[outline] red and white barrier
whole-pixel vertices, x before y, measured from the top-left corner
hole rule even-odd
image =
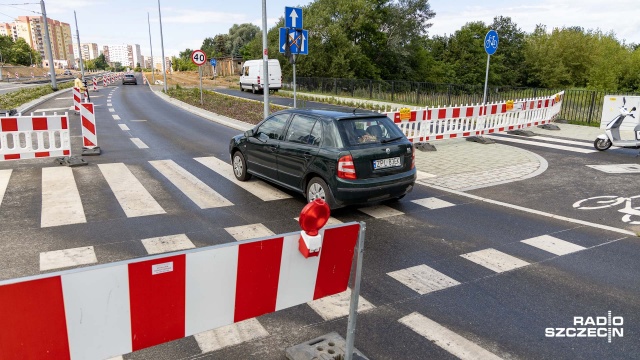
[[[97,78],[94,77],[93,80],[93,91],[96,92],[98,91],[97,84]]]
[[[146,75],[145,77],[144,75],[142,76],[143,80],[143,84],[146,85],[147,83]]]
[[[559,113],[561,109],[564,91],[552,96],[539,98],[495,103],[484,105],[473,105],[411,110],[407,109],[384,113],[397,124],[410,141],[416,142],[441,140],[455,138],[461,138],[514,130],[550,123]]]
[[[68,119],[67,113],[66,115],[21,116],[0,118],[0,160],[12,160],[47,157],[66,156],[70,155],[71,146]],[[0,354],[2,354],[2,348],[0,345]]]
[[[19,80],[17,79],[19,79],[19,75],[16,71],[15,74],[15,79]]]
[[[80,111],[81,95],[80,89],[76,87],[73,87],[73,98],[74,110],[77,114]]]
[[[94,103],[80,103],[80,112],[82,128],[83,144],[83,149],[93,149],[98,146],[97,137],[96,118],[95,120]]]
[[[0,282],[0,347],[2,359],[103,359],[138,350],[265,314],[345,291],[349,280],[355,246],[360,230],[360,223],[351,223],[321,230],[323,244],[318,257],[305,258],[298,252],[300,232],[201,248],[31,277]]]
[[[102,77],[103,83],[103,87],[107,87],[107,80],[106,76],[104,76]]]

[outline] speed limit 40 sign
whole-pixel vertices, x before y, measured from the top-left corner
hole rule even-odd
[[[206,54],[201,50],[194,50],[191,55],[191,59],[193,63],[199,66],[203,65],[206,61]]]

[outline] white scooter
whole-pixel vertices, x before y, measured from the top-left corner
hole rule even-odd
[[[620,113],[611,121],[607,125],[605,129],[605,134],[598,136],[594,142],[594,148],[600,151],[608,150],[612,145],[615,146],[625,148],[631,148],[640,149],[640,123],[637,124],[634,129],[635,140],[622,140],[620,136],[620,127],[626,117],[628,116],[635,118],[632,112],[636,111],[636,106],[629,110],[625,107],[626,99],[623,97],[623,106],[619,109]]]

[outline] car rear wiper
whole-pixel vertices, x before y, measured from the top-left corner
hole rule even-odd
[[[382,139],[381,143],[386,143],[395,141],[399,140],[403,138],[403,136],[401,136],[397,137],[383,140]]]

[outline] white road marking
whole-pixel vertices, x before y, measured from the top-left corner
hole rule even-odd
[[[157,202],[149,193],[140,182],[123,163],[115,163],[111,164],[97,164],[127,217],[135,217],[162,214],[166,213],[162,207]]]
[[[398,321],[435,344],[462,360],[500,360],[501,358],[472,342],[428,318],[416,312],[415,312],[398,320]]]
[[[109,108],[109,112],[115,112],[115,109],[111,108]]]
[[[268,336],[269,334],[259,322],[257,319],[253,318],[244,321],[200,333],[193,335],[203,353],[215,351],[227,347],[239,344],[245,342]]]
[[[120,120],[120,117],[117,115],[112,115],[113,119],[116,120]]]
[[[233,168],[229,162],[225,162],[214,157],[202,157],[198,158],[195,158],[195,160],[247,191],[264,201],[280,200],[281,199],[291,198],[291,196],[254,177],[251,180],[243,182],[236,179],[233,173]]]
[[[586,248],[548,235],[543,235],[534,238],[523,240],[521,242],[540,249],[557,255],[564,255],[586,249]]]
[[[149,255],[164,253],[189,249],[195,248],[195,246],[187,236],[186,234],[176,234],[178,235],[173,235],[157,237],[153,238],[142,239],[141,241],[147,251]]]
[[[135,122],[145,122],[148,120],[130,120],[128,121]]]
[[[73,96],[71,97],[55,98],[55,100],[73,100]]]
[[[79,192],[73,174],[72,168],[64,167],[42,168],[42,198],[41,227],[46,227],[82,223],[86,223],[86,219]]]
[[[326,226],[337,225],[342,224],[343,222],[335,218],[330,216],[330,217],[325,225],[326,228]],[[294,219],[299,222],[299,217],[295,217]]]
[[[455,206],[455,204],[446,201],[433,197],[429,198],[427,198],[415,200],[412,200],[412,202],[432,210],[437,209]]]
[[[363,208],[359,208],[358,210],[370,216],[378,219],[395,216],[401,215],[405,214],[402,212],[394,209],[384,205],[377,205],[375,206],[371,206]]]
[[[581,220],[558,215],[551,213],[541,211],[503,202],[481,197],[476,195],[466,193],[462,191],[454,190],[439,186],[428,184],[420,183],[420,185],[426,186],[431,188],[465,197],[479,201],[504,207],[541,216],[552,218],[563,221],[605,230],[615,232],[626,235],[637,236],[635,232],[628,230],[614,227]]]
[[[550,148],[561,150],[586,154],[590,153],[599,152],[596,150],[589,150],[585,148],[579,148],[553,144],[533,141],[529,141],[525,140],[506,137],[502,136],[485,135],[486,134],[482,136],[495,140],[496,140],[516,143],[535,146]]]
[[[138,148],[142,149],[149,148],[147,145],[138,138],[130,138],[130,139]]]
[[[159,160],[148,162],[155,168],[197,205],[202,209],[229,206],[234,205],[232,203],[203,182],[171,160]]]
[[[232,227],[228,227],[224,229],[238,241],[246,240],[255,238],[268,237],[276,234],[274,233],[261,223],[254,224]]]
[[[36,113],[52,112],[56,111],[69,110],[69,107],[64,107],[60,108],[43,108],[34,110],[33,113],[38,114]]]
[[[108,107],[112,107],[113,105],[110,103],[107,104]]]
[[[580,141],[561,139],[544,136],[534,135],[536,136],[526,137],[533,139],[543,141],[559,143],[564,144],[575,145],[587,147],[592,147],[594,143],[590,142]],[[510,135],[508,136],[512,136],[519,137],[515,135]]]
[[[450,287],[455,286],[461,283],[449,277],[426,265],[419,265],[416,266],[388,273],[386,274],[422,295],[435,291],[441,290]]]
[[[313,310],[325,320],[330,320],[341,317],[347,316],[349,312],[351,293],[350,287],[347,290],[343,292],[316,300],[307,303]],[[360,295],[358,302],[358,312],[366,311],[375,308],[371,303],[361,296]]]
[[[121,130],[125,131],[129,131],[131,129],[125,124],[120,124],[118,125],[121,129]]]
[[[0,170],[0,207],[2,204],[3,198],[5,194],[10,178],[12,173],[12,169],[7,169],[9,170]]]
[[[61,268],[82,265],[97,263],[97,259],[92,245],[87,247],[83,247],[61,250],[40,253],[40,271],[44,271]]]
[[[437,175],[435,175],[421,171],[417,171],[417,179],[415,180],[421,180],[423,179],[437,177]]]
[[[640,164],[613,164],[611,165],[586,165],[586,166],[606,173],[621,174],[640,173]]]
[[[520,259],[494,249],[489,248],[482,250],[460,255],[462,257],[498,273],[507,271],[529,265],[529,263]]]

